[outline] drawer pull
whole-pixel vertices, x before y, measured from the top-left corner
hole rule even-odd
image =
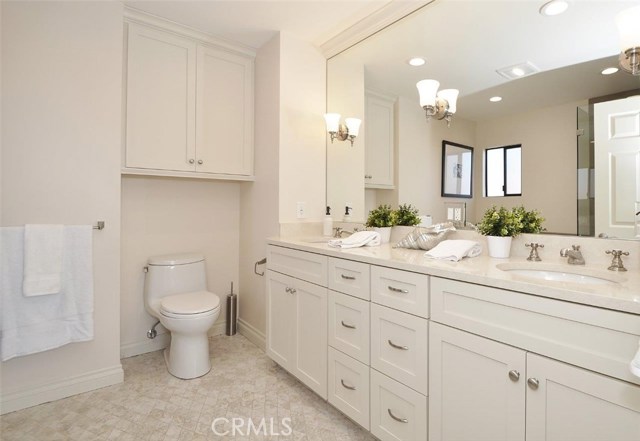
[[[352,276],[348,276],[343,274],[341,274],[341,278],[347,280],[356,280],[356,277]]]
[[[510,379],[515,382],[516,382],[519,380],[520,374],[517,370],[510,370],[508,374]]]
[[[397,349],[403,350],[407,350],[410,349],[406,346],[399,345],[395,344],[390,340],[388,340],[388,344],[393,347]]]
[[[406,294],[409,292],[408,290],[396,288],[392,286],[389,285],[388,288],[390,291],[399,293]]]
[[[341,321],[342,326],[350,329],[356,329],[356,326],[354,325],[347,324],[343,321]]]
[[[529,378],[527,381],[527,383],[531,389],[535,390],[538,389],[539,385],[539,381],[535,378]]]
[[[388,414],[395,420],[402,423],[408,423],[408,420],[405,418],[400,418],[394,415],[390,408],[388,408]]]
[[[351,390],[356,390],[356,388],[355,386],[351,386],[346,384],[345,383],[343,379],[341,379],[341,383],[344,388]]]

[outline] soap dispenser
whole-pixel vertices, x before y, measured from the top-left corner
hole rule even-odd
[[[350,210],[354,209],[353,208],[348,206],[345,206],[345,211],[344,215],[343,222],[351,222],[351,217]]]
[[[326,236],[332,236],[333,228],[333,220],[330,213],[330,206],[326,206],[326,212],[325,216],[323,220],[323,235]]]

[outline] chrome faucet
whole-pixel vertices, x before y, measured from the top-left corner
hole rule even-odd
[[[580,250],[580,245],[572,245],[572,249],[566,248],[561,249],[560,252],[561,257],[568,257],[568,264],[575,265],[584,265],[585,261],[583,256]]]
[[[526,243],[525,246],[529,248],[530,247],[531,249],[530,253],[527,259],[529,261],[541,261],[541,259],[539,256],[538,252],[538,248],[544,248],[544,244],[532,243]]]
[[[615,271],[623,272],[628,270],[624,266],[621,256],[628,256],[630,252],[625,252],[621,250],[617,250],[607,250],[605,254],[611,254],[613,257],[612,263],[608,268],[608,270]]]
[[[344,230],[343,228],[339,227],[334,227],[333,230],[334,234],[333,237],[336,238],[342,238],[343,236],[344,235],[349,236],[355,233],[360,231],[360,230],[357,226],[355,227],[354,227],[353,231]]]

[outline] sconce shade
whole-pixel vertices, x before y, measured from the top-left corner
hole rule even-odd
[[[361,120],[357,118],[346,118],[345,121],[348,131],[349,136],[352,137],[357,137],[359,133],[359,129],[361,124]]]
[[[328,113],[324,115],[324,116],[326,124],[326,128],[328,132],[338,132],[339,128],[340,121],[341,115],[337,113]]]
[[[421,80],[416,84],[419,94],[421,107],[430,106],[435,106],[435,101],[437,90],[440,84],[437,80]]]
[[[449,106],[448,111],[449,113],[454,114],[456,110],[457,99],[459,94],[459,90],[455,89],[443,89],[438,93],[438,97],[443,99],[447,101]]]
[[[624,10],[618,13],[616,17],[616,23],[618,28],[621,48],[622,53],[631,48],[640,47],[640,6],[636,6],[629,9]]]

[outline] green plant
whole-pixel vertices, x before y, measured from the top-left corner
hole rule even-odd
[[[403,226],[414,226],[420,224],[420,220],[418,216],[418,209],[414,208],[411,204],[401,204],[395,212],[395,215],[397,220],[396,225]]]
[[[396,225],[396,215],[390,206],[386,204],[382,204],[375,209],[370,211],[366,223],[366,227],[378,227],[376,228],[391,227]]]
[[[522,225],[519,211],[509,210],[504,207],[497,208],[493,206],[486,210],[481,221],[476,226],[478,232],[483,235],[487,236],[514,237],[520,234],[522,230]]]
[[[545,219],[538,210],[534,210],[528,211],[522,206],[513,209],[521,219],[522,227],[521,233],[533,233],[535,234],[540,233],[546,230],[542,225]]]

